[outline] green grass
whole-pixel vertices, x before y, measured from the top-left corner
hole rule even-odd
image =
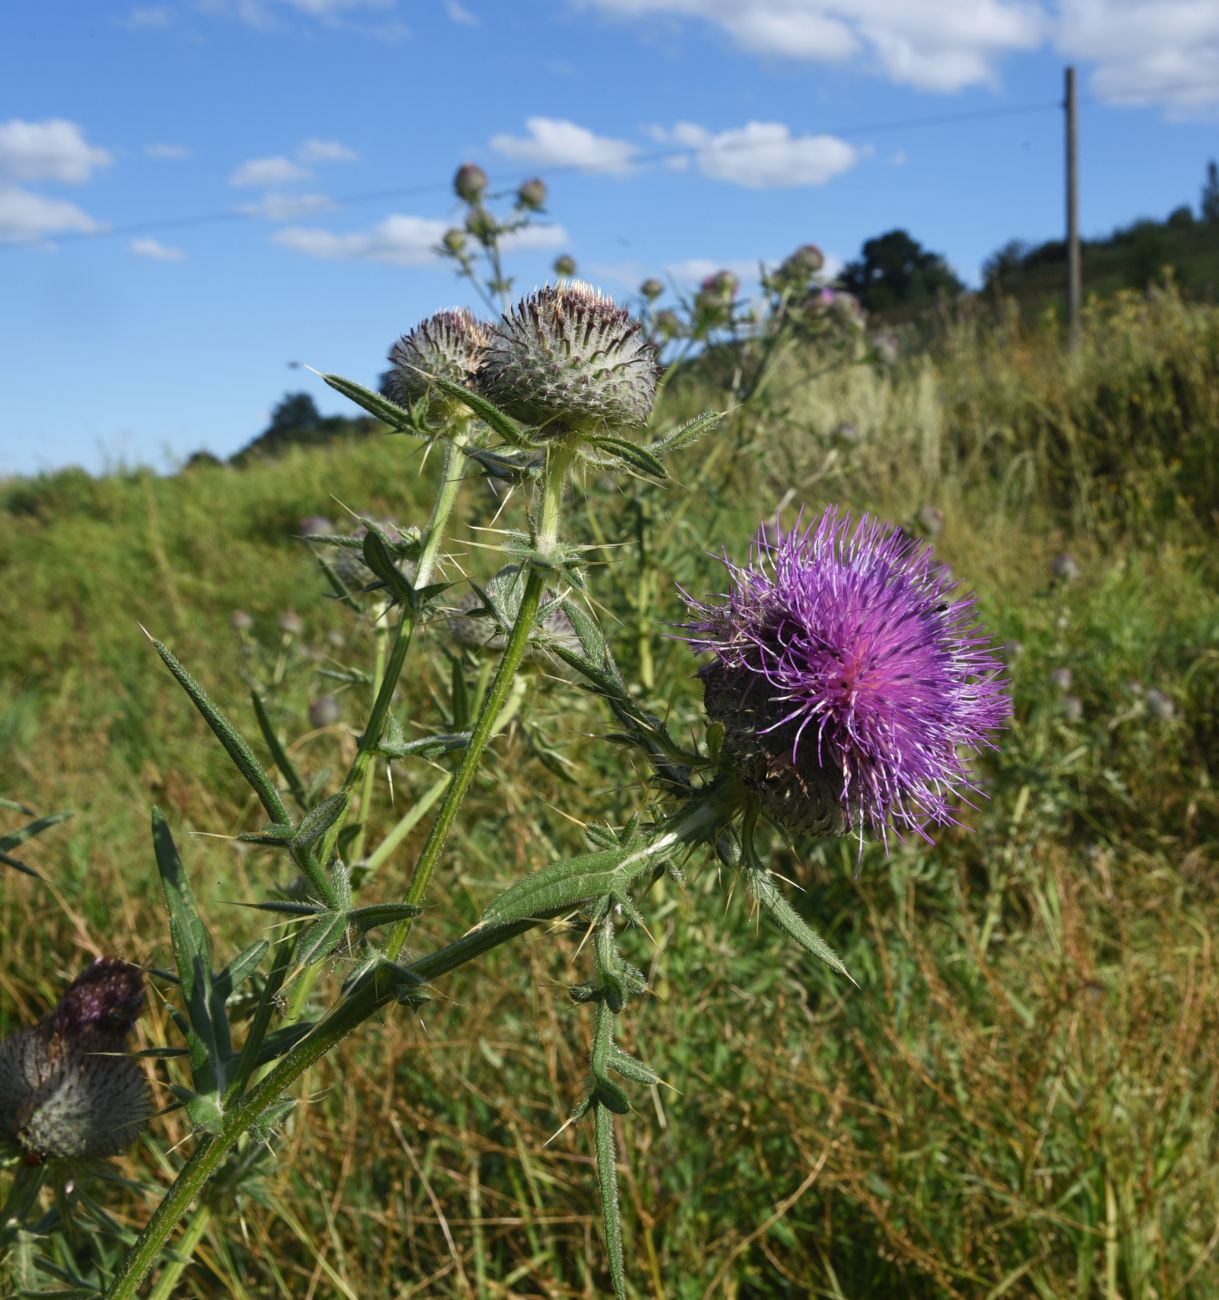
[[[1219,983],[1213,939],[1219,865],[1219,581],[1212,545],[1219,520],[1219,314],[1164,293],[1094,308],[1077,357],[1051,333],[1015,320],[957,327],[934,351],[891,372],[857,366],[814,377],[792,361],[763,398],[675,463],[675,484],[623,491],[591,477],[569,509],[583,540],[622,544],[589,577],[629,678],[679,732],[699,717],[695,662],[665,626],[682,614],[673,584],[717,591],[723,576],[710,551],[736,550],[780,500],[790,509],[837,500],[915,528],[924,505],[944,512],[936,553],[974,590],[998,641],[1021,643],[1010,659],[1016,720],[984,767],[989,797],[935,847],[773,846],[773,866],[801,887],[797,906],[848,962],[858,991],[786,947],[710,867],[642,899],[650,933],[626,936],[627,955],[649,973],[653,993],[624,1017],[624,1043],[666,1079],[619,1128],[630,1275],[640,1297],[1208,1297],[1219,1293]],[[147,827],[151,803],[167,809],[201,901],[229,954],[262,930],[257,915],[234,906],[283,876],[280,860],[224,837],[259,826],[259,813],[138,629],[160,636],[251,735],[246,681],[268,687],[274,718],[307,776],[338,763],[353,742],[344,728],[308,729],[308,698],[334,690],[357,723],[360,691],[316,674],[365,655],[371,630],[333,602],[294,529],[301,516],[356,510],[416,522],[436,473],[411,441],[385,436],[235,470],[203,466],[176,477],[55,475],[0,488],[2,738],[0,794],[77,815],[27,848],[47,883],[7,874],[0,886],[2,1029],[36,1016],[95,951],[169,966]],[[537,933],[440,985],[421,1013],[388,1015],[317,1070],[260,1186],[209,1224],[175,1296],[595,1296],[606,1287],[589,1131],[560,1128],[582,1090],[591,1018],[564,991],[586,972],[576,936]],[[504,881],[581,845],[580,820],[624,820],[641,796],[600,711],[550,664],[532,668],[530,723],[500,737],[418,927],[419,946],[460,934]],[[453,672],[440,623],[411,667],[404,719],[444,727]],[[475,482],[460,497],[454,554],[471,574],[490,572],[490,495]],[[438,775],[424,764],[394,771],[398,812]],[[393,896],[427,819],[368,894]],[[667,398],[672,417],[717,404],[716,392],[678,389]],[[150,1144],[121,1163],[126,1172],[163,1184],[164,1171]],[[188,1136],[177,1112],[153,1126],[162,1151]],[[159,1005],[142,1026],[146,1044],[174,1041]],[[1083,711],[1073,718],[1049,674],[1064,666]],[[276,621],[290,607],[305,619],[302,635],[284,641]],[[370,814],[374,830],[393,820],[385,783]],[[1050,562],[1073,555],[1080,576],[1057,581]],[[1171,718],[1148,709],[1147,687],[1172,699]],[[246,638],[229,628],[235,607],[256,618]],[[115,1207],[131,1223],[147,1213],[134,1196]]]

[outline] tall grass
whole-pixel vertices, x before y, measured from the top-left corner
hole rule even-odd
[[[626,1028],[667,1082],[623,1125],[622,1186],[640,1294],[670,1297],[890,1296],[1205,1297],[1219,1293],[1219,981],[1212,941],[1219,860],[1219,594],[1213,544],[1219,516],[1219,315],[1161,292],[1092,312],[1076,356],[1047,327],[959,322],[937,349],[888,369],[854,367],[818,374],[792,361],[755,405],[675,465],[699,491],[585,484],[584,540],[631,546],[596,589],[619,628],[624,669],[677,731],[700,709],[692,659],[665,629],[681,613],[672,582],[710,591],[722,581],[708,549],[739,545],[774,506],[843,501],[936,535],[937,554],[972,587],[1009,654],[1017,718],[986,773],[988,797],[939,847],[819,848],[798,856],[775,843],[775,868],[804,887],[800,907],[839,950],[862,987],[856,991],[782,947],[741,901],[715,906],[709,875],[656,886],[651,934],[628,937],[654,988]],[[47,883],[0,876],[2,1014],[27,1021],[48,1004],[85,949],[167,966],[145,833],[150,802],[169,809],[203,906],[241,900],[275,868],[267,855],[226,838],[259,820],[138,630],[143,621],[237,709],[244,677],[273,684],[272,708],[286,735],[301,734],[310,697],[360,689],[326,678],[328,640],[372,635],[333,601],[295,532],[301,517],[351,509],[412,522],[431,472],[406,441],[386,437],[234,470],[204,466],[165,480],[141,472],[95,481],[71,473],[7,486],[0,501],[2,735],[0,794],[77,813],[28,850]],[[415,1020],[394,1016],[317,1068],[307,1105],[319,1122],[288,1124],[278,1160],[243,1205],[240,1235],[206,1227],[195,1264],[177,1283],[180,1296],[588,1296],[605,1288],[588,1149],[562,1122],[582,1088],[588,1025],[566,1005],[575,946],[533,939],[446,983]],[[496,789],[476,787],[451,874],[420,923],[420,944],[453,936],[475,919],[497,884],[579,843],[579,821],[624,815],[620,763],[595,704],[552,689],[553,664],[536,663],[529,720],[495,741]],[[418,684],[449,710],[454,658],[471,681],[480,671],[434,626]],[[352,743],[341,725],[305,731],[292,756],[312,776]],[[667,400],[674,415],[717,403],[678,382]],[[590,797],[564,778],[572,758],[605,775]],[[394,774],[399,807],[427,785],[414,769]],[[126,1160],[126,1173],[160,1176],[151,1145]],[[233,944],[260,931],[251,913],[231,908]],[[473,531],[462,563],[476,576],[489,566]],[[158,1123],[166,1146],[187,1133],[174,1113]],[[147,1045],[168,1040],[158,1012],[144,1024]],[[382,784],[372,817],[390,825],[390,793]],[[289,607],[305,619],[299,637],[277,627]],[[249,634],[229,627],[236,607],[255,617]],[[1078,576],[1055,576],[1054,559],[1069,552]]]

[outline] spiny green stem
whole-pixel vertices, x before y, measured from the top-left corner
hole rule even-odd
[[[384,732],[393,698],[410,646],[417,620],[414,611],[405,608],[395,630],[394,640],[374,701],[371,713],[352,764],[344,780],[343,790],[347,798],[347,809],[331,826],[324,837],[318,852],[318,860],[324,865],[329,863],[346,820],[355,788],[365,777]],[[426,528],[426,537],[415,580],[417,588],[426,585],[434,571],[440,547],[462,480],[460,469],[464,462],[461,448],[468,439],[467,425],[463,423],[454,428],[444,442],[444,458],[441,481]],[[362,809],[362,816],[367,818],[367,809]]]
[[[171,1232],[232,1147],[268,1107],[278,1100],[292,1083],[353,1030],[394,999],[395,982],[380,971],[328,1015],[308,1038],[294,1046],[266,1076],[228,1111],[218,1134],[200,1134],[195,1150],[121,1264],[106,1300],[132,1300],[142,1279],[154,1265]],[[531,919],[502,926],[476,930],[406,968],[424,982],[432,980],[533,928],[539,921]]]
[[[420,905],[454,822],[509,693],[532,632],[544,584],[544,573],[540,567],[531,565],[516,618],[464,752],[413,871],[404,899],[407,904]],[[550,445],[542,487],[540,510],[534,536],[535,549],[546,557],[556,548],[562,497],[568,471],[576,453],[577,441],[573,436]],[[385,951],[392,960],[401,952],[411,932],[411,920],[400,921],[389,935]]]
[[[176,1286],[183,1273],[192,1261],[194,1252],[212,1220],[212,1209],[208,1203],[202,1202],[196,1208],[187,1224],[177,1245],[176,1258],[170,1260],[157,1280],[156,1286],[149,1294],[148,1300],[174,1300]]]

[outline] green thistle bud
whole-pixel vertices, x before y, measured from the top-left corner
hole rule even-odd
[[[466,232],[459,228],[455,227],[446,231],[442,240],[442,246],[447,253],[459,257],[463,255],[468,242]]]
[[[466,162],[459,167],[454,178],[454,189],[459,198],[468,203],[475,204],[479,202],[489,183],[487,175],[483,169],[475,164]]]
[[[556,434],[575,429],[590,431],[643,426],[651,412],[658,378],[655,348],[629,313],[585,283],[574,282],[533,292],[495,325],[478,374],[480,391],[511,416]]]
[[[386,392],[391,399],[408,408],[424,396],[448,410],[452,400],[437,395],[430,381],[434,375],[470,387],[488,340],[487,330],[468,310],[458,308],[436,313],[394,343],[388,355],[392,367],[385,377]]]
[[[654,301],[664,294],[664,286],[662,282],[655,278],[647,278],[640,286],[640,294],[650,302]]]
[[[574,277],[577,271],[577,265],[575,259],[567,254],[557,256],[553,265],[554,272],[557,276],[567,279]]]
[[[518,208],[527,211],[541,211],[545,206],[548,195],[547,185],[539,178],[533,178],[522,183],[518,189],[516,201]]]
[[[487,246],[491,244],[499,234],[500,228],[493,215],[486,209],[480,205],[475,205],[469,211],[466,218],[466,228],[470,235],[482,245]]]
[[[682,332],[682,322],[677,313],[669,308],[658,313],[655,318],[655,325],[657,333],[664,339],[670,339],[678,337]]]

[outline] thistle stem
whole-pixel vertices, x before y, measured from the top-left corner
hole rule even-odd
[[[404,609],[396,629],[393,644],[374,701],[369,720],[361,737],[356,755],[344,781],[343,789],[348,801],[348,812],[353,790],[365,778],[384,731],[393,697],[405,662],[417,621],[414,610]],[[435,570],[440,545],[462,481],[463,447],[469,436],[465,424],[454,429],[444,442],[444,457],[441,481],[426,528],[426,535],[415,580],[416,588],[427,585]],[[324,865],[330,862],[347,816],[346,811],[330,827],[323,839],[318,854],[318,860]],[[367,809],[362,807],[362,815],[367,821]]]
[[[239,1137],[272,1105],[297,1078],[357,1027],[394,999],[396,989],[402,987],[386,966],[331,1012],[305,1040],[295,1045],[255,1087],[232,1106],[217,1134],[200,1134],[196,1148],[123,1261],[107,1294],[107,1300],[132,1300],[141,1281],[153,1266],[170,1234]],[[476,930],[405,968],[423,981],[433,980],[534,927],[539,921],[531,919],[507,925]]]
[[[504,706],[532,632],[544,584],[544,569],[535,563],[530,568],[516,618],[464,752],[413,871],[404,899],[407,904],[420,905],[449,833]],[[556,549],[563,489],[577,446],[575,437],[567,437],[551,445],[544,474],[539,515],[534,534],[534,549],[547,559]],[[411,921],[409,917],[398,923],[390,934],[385,950],[391,960],[398,956],[410,935]]]

